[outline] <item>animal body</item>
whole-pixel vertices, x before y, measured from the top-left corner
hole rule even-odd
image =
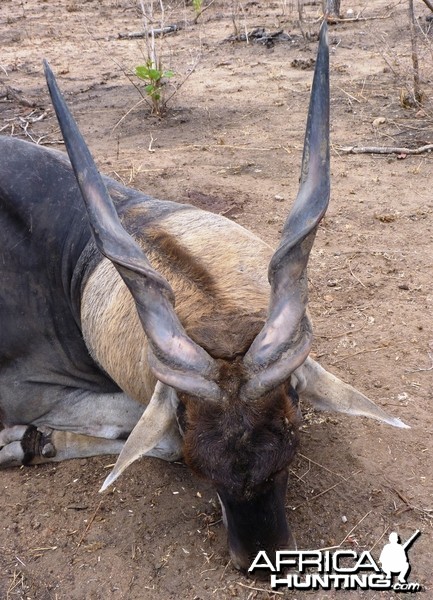
[[[225,218],[186,205],[156,200],[100,175],[46,64],[47,80],[71,163],[64,154],[11,138],[0,138],[0,375],[0,467],[117,453],[119,459],[102,488],[109,486],[131,462],[144,455],[173,460],[182,456],[194,472],[211,482],[220,497],[233,564],[246,570],[259,549],[271,553],[293,544],[284,509],[289,465],[298,447],[299,396],[322,408],[372,417],[402,428],[404,423],[387,415],[358,391],[334,377],[309,357],[313,334],[307,308],[307,262],[318,224],[326,210],[329,196],[329,84],[326,28],[322,28],[307,125],[300,189],[276,251],[245,229]]]

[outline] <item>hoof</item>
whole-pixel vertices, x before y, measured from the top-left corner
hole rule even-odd
[[[33,462],[42,462],[37,459],[46,459],[54,457],[57,454],[55,448],[51,441],[52,429],[45,427],[38,428],[32,425],[18,425],[3,429],[0,433],[0,467],[10,467],[30,464]]]

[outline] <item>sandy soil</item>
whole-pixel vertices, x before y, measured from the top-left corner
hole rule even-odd
[[[411,430],[398,430],[363,419],[313,413],[305,406],[301,453],[293,466],[286,508],[300,548],[341,547],[370,550],[377,557],[391,530],[407,539],[417,528],[423,532],[408,554],[413,568],[409,580],[422,583],[425,598],[432,596],[432,360],[433,154],[346,154],[341,146],[394,146],[416,148],[433,142],[433,32],[427,30],[427,6],[416,0],[420,64],[424,106],[408,106],[411,86],[410,38],[405,1],[342,1],[343,10],[362,11],[363,20],[337,23],[331,27],[332,136],[332,200],[312,254],[310,272],[310,306],[317,334],[313,352],[328,369],[355,385],[386,409],[412,426]],[[127,73],[146,60],[143,39],[118,39],[118,34],[142,30],[141,12],[133,0],[2,0],[0,7],[0,125],[2,133],[63,147],[44,83],[41,58],[49,59],[102,171],[154,196],[195,204],[231,217],[274,244],[296,192],[320,7],[307,5],[300,30],[295,2],[245,2],[235,11],[235,2],[216,0],[194,25],[191,2],[166,2],[165,24],[182,23],[180,31],[163,39],[160,51],[164,66],[176,72],[169,85],[178,85],[191,74],[170,101],[168,113],[161,119],[151,115],[137,88],[144,85]],[[106,495],[97,494],[112,459],[107,457],[0,472],[0,599],[47,600],[278,598],[266,583],[245,578],[230,565],[220,511],[212,488],[191,476],[183,464],[167,464],[151,459],[135,463]],[[283,30],[292,37],[271,45],[225,41],[236,29],[241,33],[262,25],[269,32]],[[350,599],[360,593],[325,591],[287,593],[288,598]],[[395,598],[392,592],[363,592],[363,599]]]

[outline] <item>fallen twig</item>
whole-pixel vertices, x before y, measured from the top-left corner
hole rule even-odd
[[[369,516],[372,511],[373,510],[370,510],[363,516],[349,532],[338,545],[330,547],[325,548],[321,548],[318,550],[322,551],[331,550],[341,548],[341,547],[359,525],[365,520],[367,516]]]
[[[384,530],[380,537],[378,538],[370,548],[369,550],[371,554],[372,551],[383,538],[389,529],[389,525],[387,525]]]
[[[400,499],[408,506],[411,506],[411,504],[409,500],[400,492],[394,487],[389,486],[391,487],[388,488],[395,492]]]
[[[425,508],[416,506],[398,490],[394,487],[389,485],[387,487],[396,494],[409,510],[413,510],[422,514],[426,516],[431,520],[433,516],[433,508]]]
[[[359,470],[346,477],[339,475],[341,478],[341,480],[310,498],[305,499],[308,504],[313,501],[327,493],[343,483],[348,481],[351,478],[362,472]],[[294,511],[298,509],[304,504],[302,502],[296,506],[291,508]],[[346,540],[348,536],[346,536]],[[348,535],[350,535],[351,531],[350,533]]]
[[[103,500],[101,500],[97,506],[84,531],[80,538],[80,539],[77,544],[77,549],[80,547],[83,541],[91,526],[94,521],[99,510],[103,502]]]
[[[168,34],[177,32],[184,27],[182,24],[174,24],[170,25],[160,28],[155,28],[153,31],[154,35],[159,36],[167,35]],[[148,31],[140,31],[136,32],[128,32],[124,33],[118,32],[118,39],[138,39],[147,37],[150,35]]]
[[[145,103],[149,106],[151,106],[149,102],[148,102],[146,98],[142,97],[139,101],[130,108],[117,122],[112,129],[112,133],[116,129],[129,114],[139,106],[144,103]]]
[[[328,468],[321,464],[306,456],[301,453],[298,453],[298,456],[319,467],[325,470],[330,473],[339,477],[344,480],[345,478],[344,476]]]
[[[337,146],[337,150],[351,154],[360,154],[364,153],[379,154],[389,154],[418,155],[427,152],[431,152],[433,149],[433,144],[427,144],[417,148],[392,147],[358,146]]]
[[[244,588],[255,591],[267,593],[269,596],[269,592],[270,593],[268,589],[266,589],[255,587],[241,583],[242,582],[234,582],[238,585]],[[283,592],[276,591],[272,590],[272,594],[280,595],[284,595]]]
[[[331,339],[337,339],[341,337],[344,337],[351,334],[357,333],[361,331],[365,328],[365,323],[363,326],[356,329],[347,330],[341,333],[329,336],[316,334],[315,335],[316,338]]]
[[[358,355],[365,353],[373,352],[377,352],[386,348],[390,348],[388,344],[385,344],[378,347],[374,348],[360,350],[356,352],[349,355],[346,355],[339,358],[330,364],[334,365],[345,360],[351,359],[352,358]]]
[[[150,134],[150,142],[148,147],[148,151],[151,152],[155,152],[155,150],[152,146],[154,141],[156,141],[156,138],[153,138],[153,136],[151,132]]]
[[[352,17],[341,18],[330,16],[327,18],[327,22],[331,24],[337,23],[356,22],[376,20],[382,20],[390,18],[393,14],[393,11],[392,11],[386,15],[379,16],[363,17],[360,16]]]
[[[169,25],[159,28],[153,29],[154,35],[161,36],[177,32],[183,29],[187,26],[196,25],[199,18],[207,9],[211,7],[215,0],[212,0],[198,12],[193,20],[193,21],[180,22]],[[118,39],[137,39],[144,38],[149,36],[149,31],[139,31],[137,32],[118,32]]]
[[[354,279],[363,287],[366,288],[368,287],[354,274],[352,269],[351,262],[349,259],[348,262],[349,270]]]
[[[405,372],[411,373],[420,372],[425,372],[432,371],[433,369],[433,353],[429,352],[428,355],[430,359],[431,363],[431,366],[426,368],[406,369],[405,368]]]

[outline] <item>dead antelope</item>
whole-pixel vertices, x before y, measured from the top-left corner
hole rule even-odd
[[[326,211],[329,195],[329,79],[327,33],[322,27],[306,132],[300,188],[276,252],[254,235],[228,219],[186,205],[156,200],[100,175],[58,88],[50,68],[45,64],[48,85],[72,166],[63,154],[5,136],[1,139],[0,192],[1,259],[0,264],[0,417],[4,427],[0,434],[0,465],[6,467],[106,454],[119,454],[117,463],[101,489],[107,488],[132,462],[143,455],[172,460],[182,456],[193,471],[213,484],[220,498],[233,564],[246,570],[259,549],[271,553],[293,544],[284,509],[289,466],[298,446],[298,396],[321,408],[374,418],[398,427],[406,427],[400,420],[389,416],[359,392],[327,372],[309,357],[313,333],[307,310],[307,263],[319,222]]]

